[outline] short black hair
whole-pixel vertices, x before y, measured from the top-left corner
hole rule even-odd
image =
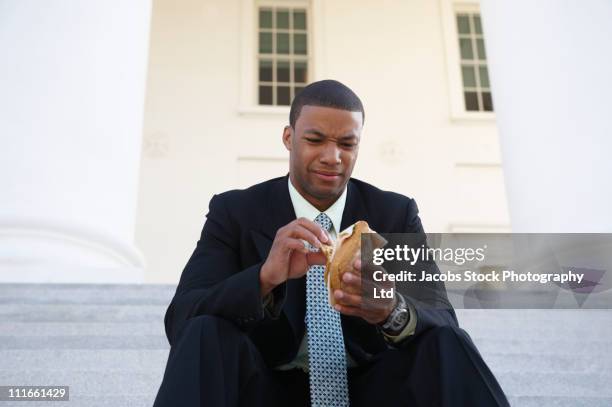
[[[362,124],[365,119],[364,109],[361,101],[357,95],[348,87],[340,82],[335,80],[321,80],[308,85],[300,92],[295,97],[291,105],[289,119],[291,127],[294,128],[303,106],[316,106],[336,108],[349,111],[362,113]]]

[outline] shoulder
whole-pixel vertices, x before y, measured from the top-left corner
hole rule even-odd
[[[278,177],[251,186],[244,189],[235,189],[216,194],[211,199],[209,205],[209,212],[225,213],[231,217],[246,218],[253,218],[259,216],[270,201],[271,197],[281,189],[284,181],[286,183],[286,177]]]
[[[277,177],[251,186],[244,189],[235,189],[226,191],[215,195],[212,199],[229,204],[244,204],[253,201],[260,201],[268,196],[273,188],[277,186],[284,181],[287,177]]]
[[[355,179],[351,179],[352,187],[359,195],[363,208],[368,220],[374,229],[387,232],[422,232],[422,226],[418,215],[419,211],[416,203],[414,199],[400,193],[383,190],[365,182]]]
[[[353,186],[359,193],[363,201],[368,207],[405,208],[409,206],[416,205],[414,199],[405,195],[396,192],[383,190],[375,186],[360,180],[351,177],[351,182]]]

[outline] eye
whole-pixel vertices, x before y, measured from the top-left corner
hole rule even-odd
[[[321,139],[315,138],[307,138],[309,137],[305,138],[308,142],[314,143],[318,143],[322,141]]]
[[[345,148],[350,148],[348,149],[356,147],[356,144],[354,143],[341,143],[340,145]]]

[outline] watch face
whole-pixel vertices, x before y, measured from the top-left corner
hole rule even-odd
[[[395,320],[394,318],[393,324],[396,326],[403,326],[407,320],[409,315],[407,310],[402,310],[401,312],[397,314]]]

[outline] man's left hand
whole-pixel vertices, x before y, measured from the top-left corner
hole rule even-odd
[[[395,292],[395,285],[393,281],[376,282],[366,278],[362,279],[361,266],[361,260],[358,258],[353,261],[353,268],[349,271],[344,273],[342,277],[343,286],[342,289],[336,289],[333,294],[336,301],[335,309],[345,315],[356,316],[362,318],[371,324],[378,324],[382,323],[386,320],[396,304],[396,298],[373,298],[374,287],[380,294],[381,290],[389,290],[391,287]]]

